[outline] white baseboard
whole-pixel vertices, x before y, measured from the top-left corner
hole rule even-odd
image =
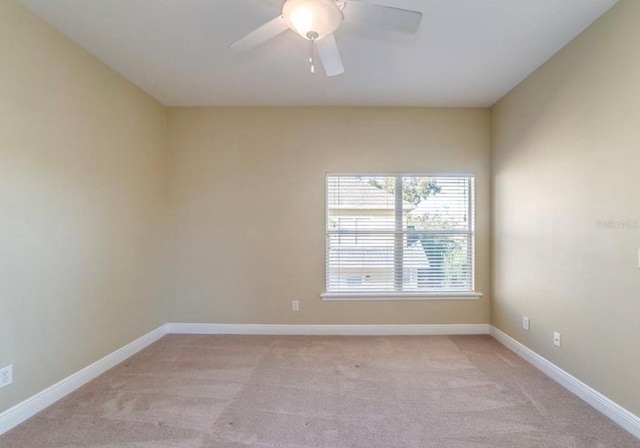
[[[498,329],[491,325],[490,330],[491,336],[557,382],[619,425],[640,440],[640,418],[562,369]]]
[[[163,325],[75,373],[9,409],[0,414],[0,436],[8,431],[77,389],[159,339],[167,333],[167,325]]]
[[[393,325],[300,325],[244,324],[208,324],[186,323],[168,323],[168,333],[179,334],[222,334],[257,335],[342,335],[351,336],[402,335],[458,335],[489,334],[489,324],[461,324],[441,325],[419,324]]]

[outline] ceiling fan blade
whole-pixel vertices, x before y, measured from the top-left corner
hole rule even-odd
[[[336,42],[333,34],[328,34],[328,35],[319,40],[315,41],[318,51],[318,53],[322,62],[326,75],[330,77],[344,73],[344,68]]]
[[[350,23],[361,25],[370,25],[385,29],[402,33],[411,34],[415,33],[418,29],[422,20],[422,13],[418,11],[409,10],[383,6],[374,4],[361,2],[356,0],[347,0],[343,9],[344,21]]]
[[[253,48],[275,37],[285,31],[289,29],[283,17],[279,16],[264,24],[242,38],[231,44],[230,48],[237,51],[245,51]]]

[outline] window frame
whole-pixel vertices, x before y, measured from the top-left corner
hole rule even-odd
[[[324,226],[325,248],[325,292],[320,294],[322,299],[328,301],[371,301],[404,300],[476,300],[481,298],[483,294],[475,290],[475,206],[476,200],[475,175],[469,172],[455,173],[451,172],[447,173],[373,173],[369,172],[351,173],[341,173],[327,172],[325,176]],[[328,261],[327,240],[329,236],[329,177],[395,177],[397,186],[400,179],[404,177],[467,177],[472,179],[474,185],[473,192],[469,197],[468,212],[471,222],[470,231],[446,232],[447,233],[461,233],[469,236],[469,246],[471,266],[471,290],[467,291],[400,291],[368,292],[327,292],[328,278]],[[403,278],[396,278],[403,273],[394,268],[394,273],[396,288]],[[402,200],[402,190],[396,187],[396,204],[398,199]],[[402,207],[399,214],[396,206],[394,215],[396,220],[402,219]],[[445,232],[439,231],[420,231],[419,233],[426,233],[441,234]],[[404,231],[399,234],[400,239],[405,235]],[[395,259],[399,259],[396,255]]]

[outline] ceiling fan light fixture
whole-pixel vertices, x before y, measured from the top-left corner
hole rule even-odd
[[[412,34],[417,31],[422,20],[422,12],[378,5],[360,0],[285,0],[281,14],[264,24],[229,46],[235,50],[249,50],[285,32],[291,30],[308,41],[310,69],[312,73],[316,71],[315,59],[317,55],[326,76],[331,77],[344,73],[344,68],[334,33],[343,22],[370,25],[397,32]]]
[[[288,27],[306,39],[311,40],[321,39],[327,35],[332,33],[339,27],[343,20],[343,15],[340,7],[334,0],[287,0],[283,7],[282,15]]]

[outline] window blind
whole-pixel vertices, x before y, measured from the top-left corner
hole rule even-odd
[[[326,228],[326,287],[328,293],[369,293],[473,292],[473,238],[474,234],[473,213],[474,180],[472,176],[382,175],[328,175],[326,182],[327,193]]]

